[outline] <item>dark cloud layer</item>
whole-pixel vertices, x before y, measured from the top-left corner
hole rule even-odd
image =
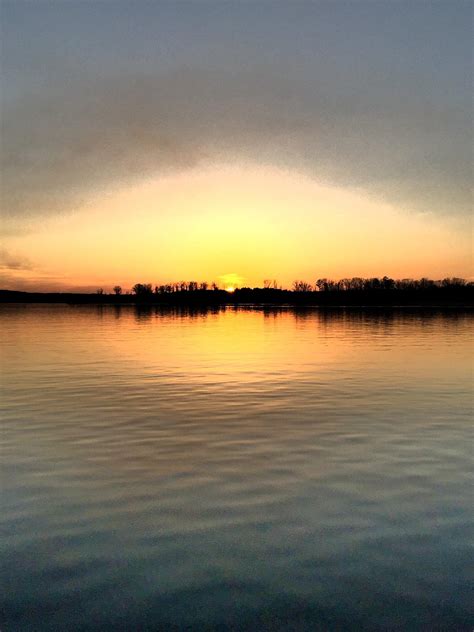
[[[297,75],[289,76],[272,67],[225,71],[183,68],[155,75],[132,75],[103,79],[85,77],[46,93],[31,93],[18,98],[4,110],[1,158],[3,175],[2,203],[7,218],[13,219],[66,211],[97,190],[148,176],[216,162],[259,161],[300,169],[341,186],[358,186],[412,209],[461,215],[470,211],[471,146],[466,112],[425,99],[414,87],[397,93],[390,81],[381,81],[377,89],[368,93],[339,85],[337,78],[321,77],[321,81],[309,81]]]
[[[299,170],[340,186],[356,186],[410,210],[466,217],[471,209],[472,143],[472,4],[466,1],[424,2],[325,1],[228,3],[214,2],[47,2],[4,1],[2,17],[1,146],[3,231],[25,230],[27,219],[71,211],[92,193],[149,176],[220,162],[257,161]]]

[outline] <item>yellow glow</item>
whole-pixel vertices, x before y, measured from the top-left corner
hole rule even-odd
[[[224,286],[227,291],[233,292],[237,287],[242,286],[245,280],[244,278],[236,273],[227,273],[219,276],[220,283]]]
[[[183,172],[96,194],[80,209],[31,227],[29,233],[5,238],[4,247],[14,253],[27,256],[32,262],[31,269],[11,271],[2,287],[14,286],[18,281],[29,282],[43,289],[53,286],[102,286],[107,289],[118,283],[126,290],[136,282],[161,283],[184,280],[216,282],[227,289],[245,286],[261,286],[268,277],[289,288],[296,277],[312,282],[319,277],[341,278],[347,276],[440,277],[450,275],[469,277],[471,273],[471,245],[468,231],[458,229],[446,219],[412,213],[370,198],[362,191],[338,189],[296,173],[270,167],[249,166],[245,167],[227,166]]]

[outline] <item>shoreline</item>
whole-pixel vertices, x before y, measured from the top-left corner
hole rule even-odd
[[[136,294],[97,294],[73,292],[26,292],[10,290],[0,290],[0,304],[31,304],[102,305],[121,306],[132,305],[138,308],[147,309],[152,307],[161,308],[203,308],[260,306],[264,307],[327,308],[345,309],[356,308],[371,309],[398,308],[463,309],[468,310],[474,308],[474,292],[471,286],[460,288],[435,288],[412,290],[380,290],[358,291],[353,290],[309,292],[301,292],[256,288],[244,288],[229,292],[222,290],[185,291],[160,294],[152,293],[144,295]]]

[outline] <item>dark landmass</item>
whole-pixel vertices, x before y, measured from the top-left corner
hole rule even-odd
[[[113,294],[109,294],[100,289],[95,293],[68,293],[64,292],[42,293],[4,290],[0,290],[0,303],[57,303],[80,304],[107,304],[118,305],[129,304],[152,305],[230,305],[247,304],[333,306],[435,306],[472,307],[474,303],[474,284],[460,279],[445,279],[441,281],[433,281],[426,279],[396,281],[385,277],[381,279],[347,279],[337,282],[319,279],[314,286],[302,281],[296,281],[290,291],[273,286],[260,288],[239,288],[232,292],[193,282],[154,287],[150,284],[136,284],[130,293],[122,293],[121,287],[115,286]]]

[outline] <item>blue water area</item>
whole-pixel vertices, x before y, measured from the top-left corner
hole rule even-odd
[[[472,314],[453,310],[333,310],[245,307],[208,310],[138,309],[131,307],[5,305],[0,308],[1,352],[2,477],[1,546],[3,632],[187,630],[315,631],[320,630],[470,630],[474,627],[472,370]]]

